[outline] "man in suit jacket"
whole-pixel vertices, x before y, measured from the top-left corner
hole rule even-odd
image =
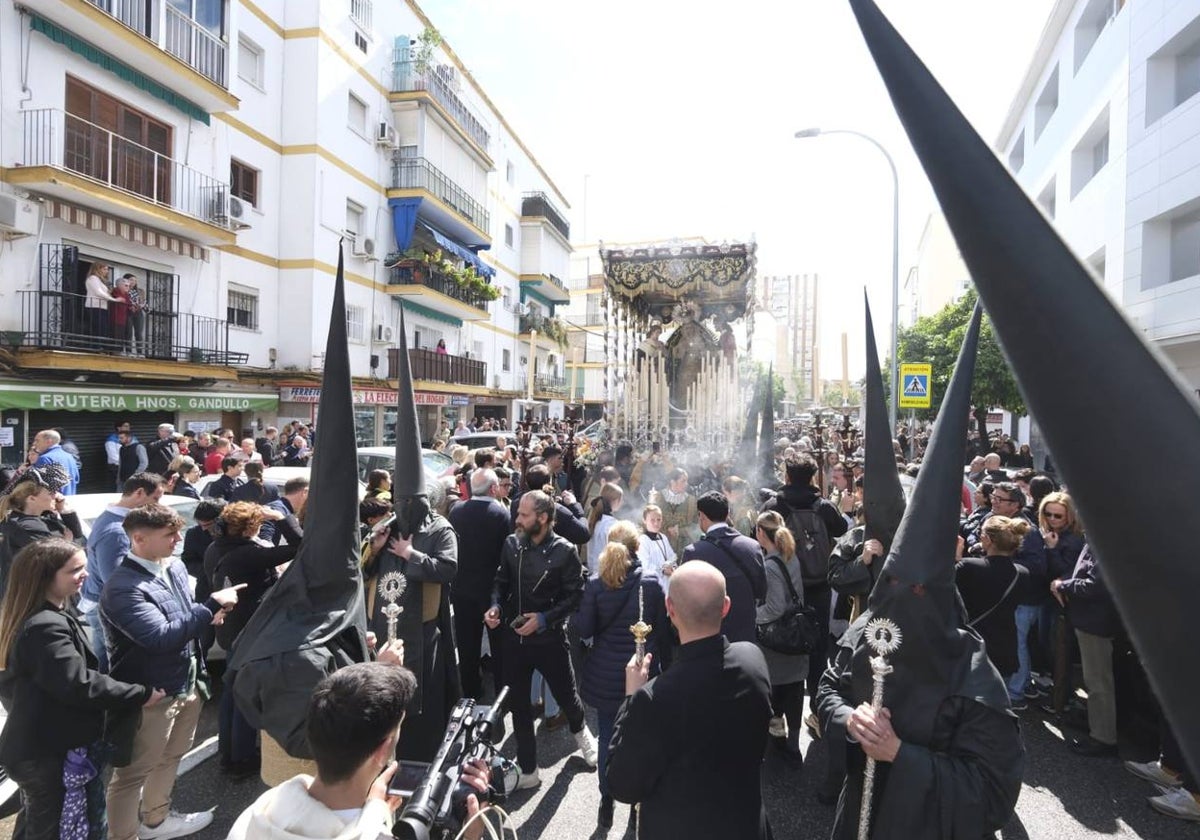
[[[509,513],[497,500],[499,481],[494,470],[486,468],[473,471],[470,480],[471,498],[455,506],[448,518],[458,535],[459,557],[458,572],[451,586],[451,602],[454,608],[456,640],[458,648],[460,674],[464,696],[481,699],[482,682],[480,672],[480,661],[483,625],[479,618],[491,605],[491,592],[505,542],[511,530]],[[500,633],[489,631],[493,676],[497,694],[502,686],[502,672],[499,666]]]
[[[668,615],[679,633],[681,645],[671,668],[649,681],[650,653],[640,665],[633,657],[626,669],[626,698],[617,713],[605,777],[615,800],[639,804],[638,837],[647,840],[683,837],[724,838],[762,838],[767,836],[758,771],[766,745],[771,710],[769,677],[763,654],[753,642],[729,642],[720,632],[722,621],[732,608],[724,576],[706,563],[690,563],[674,573],[666,602]]]
[[[107,639],[111,678],[161,688],[171,699],[143,709],[130,743],[117,744],[116,767],[106,793],[110,840],[166,840],[199,832],[212,821],[212,811],[183,814],[169,808],[179,762],[191,745],[200,714],[205,674],[197,640],[210,624],[220,624],[226,612],[237,604],[237,591],[245,585],[213,592],[202,605],[194,602],[183,563],[172,556],[184,522],[170,507],[152,503],[129,511],[122,522],[131,544],[128,553],[106,582],[99,605]]]
[[[757,541],[744,536],[728,524],[729,506],[726,497],[721,492],[711,491],[697,499],[698,520],[704,537],[685,548],[680,563],[684,564],[692,560],[704,560],[717,568],[724,575],[731,606],[722,624],[721,631],[730,641],[755,642],[756,607],[766,596],[766,580],[762,550]]]

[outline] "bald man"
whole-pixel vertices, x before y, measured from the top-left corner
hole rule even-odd
[[[721,624],[730,607],[723,573],[705,561],[685,563],[672,575],[666,612],[679,633],[681,646],[671,667],[653,680],[648,680],[649,660],[639,665],[632,659],[626,669],[626,698],[617,713],[606,776],[615,800],[641,804],[637,837],[647,840],[684,837],[766,838],[767,834],[759,782],[759,767],[764,754],[771,711],[769,678],[763,654],[753,642],[729,642],[721,633]]]

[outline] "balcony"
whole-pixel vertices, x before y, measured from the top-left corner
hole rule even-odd
[[[104,364],[102,368],[87,368],[76,359],[69,364],[79,369],[111,369],[113,356],[127,350],[127,342],[109,326],[109,311],[103,315],[103,329],[94,330],[88,320],[89,312],[85,308],[85,295],[41,288],[40,290],[18,290],[22,334],[6,336],[9,344],[21,348],[61,351],[93,355]],[[225,320],[179,312],[150,310],[143,313],[146,339],[137,348],[147,360],[168,361],[219,366],[245,365],[248,361],[248,353],[229,351],[229,324]],[[143,363],[132,360],[123,367],[132,367]]]
[[[570,237],[570,227],[565,217],[550,200],[544,192],[527,192],[523,194],[521,213],[522,218],[545,218],[555,230],[559,232],[563,238],[569,241]]]
[[[223,245],[237,242],[229,209],[230,196],[228,184],[71,114],[54,108],[23,111],[23,144],[18,165],[6,172],[6,180],[34,191],[76,202],[207,245]]]
[[[542,336],[564,348],[568,338],[566,324],[560,318],[548,317],[538,313],[530,313],[519,316],[519,334],[528,335],[535,330]]]
[[[550,304],[569,303],[571,298],[569,290],[564,282],[554,274],[523,274],[519,277],[522,289],[532,289]]]
[[[569,393],[568,381],[563,377],[545,374],[534,374],[533,391],[535,397],[565,399]],[[528,380],[526,375],[518,375],[516,382],[518,391],[523,393],[527,392]]]
[[[350,7],[350,16],[354,23],[364,30],[368,32],[372,31],[373,17],[373,4],[372,0],[351,0]]]
[[[433,200],[423,201],[418,211],[420,216],[429,220],[435,226],[467,246],[491,245],[490,216],[487,210],[463,188],[424,158],[403,158],[398,153],[393,159],[391,188],[388,192],[388,198],[401,198],[420,197]]]
[[[488,305],[489,301],[470,288],[461,285],[452,277],[440,270],[415,260],[404,260],[389,269],[388,283],[390,295],[400,297],[444,315],[461,320],[488,320],[490,316]]]
[[[467,106],[454,88],[458,69],[440,65],[428,68],[425,73],[418,73],[411,56],[411,50],[406,46],[396,50],[393,63],[393,80],[391,102],[396,103],[426,99],[432,100],[451,128],[458,131],[469,143],[474,145],[484,164],[491,170],[492,162],[488,154],[490,139],[488,131]]]
[[[78,40],[85,47],[92,46],[209,113],[232,111],[238,107],[238,99],[228,91],[228,43],[221,33],[212,31],[180,10],[170,0],[22,0],[22,5],[38,17],[66,31],[69,39]],[[78,51],[76,46],[55,33],[46,32],[69,48]],[[34,27],[46,31],[36,19]]]
[[[409,348],[408,353],[413,380],[477,387],[484,387],[486,382],[487,362],[462,356],[443,354],[421,348]],[[398,378],[399,348],[389,348],[388,353],[388,379]]]

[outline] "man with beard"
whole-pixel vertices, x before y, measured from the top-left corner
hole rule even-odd
[[[575,546],[553,532],[556,507],[553,499],[538,489],[523,494],[518,507],[515,533],[506,539],[494,585],[491,608],[483,615],[486,626],[493,630],[501,627],[502,661],[510,698],[521,776],[517,789],[533,788],[540,784],[530,696],[533,670],[541,672],[555,698],[559,701],[587,765],[594,768],[598,758],[596,741],[587,728],[568,648],[565,623],[581,604],[584,583],[581,564]]]

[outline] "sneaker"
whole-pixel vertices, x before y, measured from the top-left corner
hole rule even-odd
[[[597,767],[598,759],[597,743],[585,724],[583,729],[574,734],[575,740],[587,765],[592,768]]]
[[[213,820],[213,811],[208,811],[192,813],[181,813],[171,810],[163,822],[153,827],[142,824],[138,830],[138,840],[169,840],[190,835],[200,831],[207,827]]]
[[[548,732],[557,730],[567,724],[567,720],[565,712],[560,711],[559,713],[545,719],[541,728]]]
[[[820,739],[822,736],[819,720],[815,714],[810,712],[810,713],[805,719],[805,724],[815,739]]]
[[[1163,768],[1159,759],[1151,762],[1141,763],[1130,761],[1123,762],[1125,769],[1131,773],[1162,788],[1169,789],[1179,788],[1182,782],[1181,777]]]
[[[1193,794],[1184,789],[1179,788],[1157,797],[1149,797],[1149,803],[1153,809],[1167,816],[1190,821],[1200,822],[1200,805]]]
[[[516,790],[522,790],[535,788],[539,786],[541,782],[539,771],[535,768],[530,774],[523,771],[520,772],[519,779],[515,787]]]
[[[770,719],[769,726],[769,736],[776,738],[786,738],[788,733],[787,723],[784,717],[780,716],[775,716]]]

